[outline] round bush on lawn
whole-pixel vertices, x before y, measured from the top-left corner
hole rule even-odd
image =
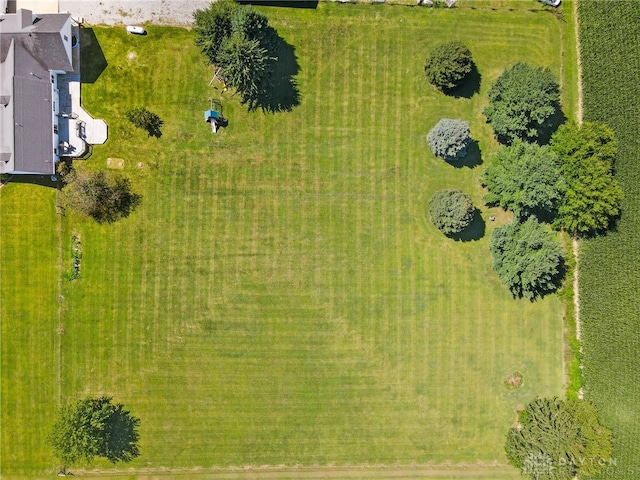
[[[432,197],[429,203],[429,213],[432,223],[441,231],[448,236],[460,233],[470,224],[474,216],[475,208],[470,197],[465,193],[459,190],[443,190],[435,193]]]
[[[452,90],[461,85],[472,70],[473,66],[472,54],[468,48],[460,41],[452,41],[440,45],[433,50],[426,61],[425,68],[425,73],[429,82],[437,88],[442,91]]]
[[[468,122],[456,119],[442,118],[430,131],[427,136],[427,140],[434,154],[435,155],[447,161],[455,161],[464,157],[471,142],[470,131]]]

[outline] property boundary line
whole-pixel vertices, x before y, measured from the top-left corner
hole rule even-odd
[[[509,465],[496,462],[489,463],[474,463],[404,464],[392,465],[380,464],[308,466],[295,465],[291,466],[279,465],[248,466],[240,467],[149,468],[110,470],[106,471],[74,469],[74,475],[81,475],[85,478],[104,478],[121,476],[147,478],[181,475],[187,475],[191,478],[232,479],[244,479],[248,478],[265,479],[274,479],[283,478],[292,479],[363,478],[363,474],[368,478],[411,478],[428,477],[435,478],[454,475],[463,477],[484,478],[491,478],[498,473],[508,474],[516,471]]]
[[[581,51],[579,28],[579,17],[578,2],[581,0],[574,0],[574,21],[575,37],[577,56],[578,103],[576,115],[578,124],[582,124],[583,120],[583,97],[582,74]],[[576,332],[576,338],[580,344],[581,338],[581,325],[579,287],[579,243],[576,235],[572,240],[572,248],[575,261],[573,284],[574,317]],[[578,399],[584,399],[584,391],[582,385],[578,392]],[[580,368],[583,368],[582,360],[580,360]],[[580,345],[580,350],[582,353],[582,348]]]
[[[64,232],[63,218],[64,214],[64,208],[61,203],[61,181],[59,180],[56,189],[55,205],[57,220],[58,248],[58,268],[57,291],[57,297],[58,305],[57,310],[56,343],[55,349],[56,355],[56,368],[57,398],[58,408],[62,407],[62,365],[63,361],[62,342],[62,338],[64,334],[63,309],[64,297],[62,293],[63,288],[64,266],[63,234]]]

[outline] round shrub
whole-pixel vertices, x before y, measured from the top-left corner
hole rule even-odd
[[[452,41],[440,45],[433,50],[426,61],[425,68],[425,73],[428,80],[434,86],[442,91],[452,90],[461,85],[464,81],[468,74],[472,71],[473,65],[472,55],[469,49],[460,41]]]
[[[475,208],[470,197],[465,193],[459,190],[443,190],[435,193],[432,197],[429,203],[429,213],[432,223],[441,231],[448,236],[460,233],[470,224],[474,216]]]
[[[452,119],[442,118],[430,131],[427,136],[427,140],[434,154],[435,155],[447,161],[455,161],[464,157],[471,142],[470,131],[468,122],[456,119]]]

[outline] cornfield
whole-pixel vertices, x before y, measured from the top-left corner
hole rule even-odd
[[[615,167],[616,176],[623,188],[625,195],[621,217],[615,229],[607,235],[583,242],[581,258],[581,309],[582,313],[585,393],[599,408],[603,423],[614,431],[614,450],[610,465],[600,474],[600,478],[640,478],[640,419],[637,414],[637,400],[640,396],[640,304],[637,299],[640,288],[640,236],[640,169],[637,164],[640,147],[640,31],[640,1],[582,0],[579,4],[581,52],[583,72],[584,120],[605,122],[613,128],[619,144],[619,152]]]

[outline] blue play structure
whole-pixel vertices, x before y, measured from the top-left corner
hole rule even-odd
[[[212,132],[215,133],[217,132],[218,124],[219,120],[220,122],[221,117],[218,111],[210,109],[205,111],[204,114],[205,121],[210,123],[211,124]]]
[[[216,120],[220,118],[220,115],[218,111],[214,110],[208,110],[204,112],[204,115],[205,121],[210,122],[213,120]]]
[[[220,102],[210,99],[211,105],[209,110],[204,111],[204,117],[205,121],[211,124],[212,132],[215,133],[217,132],[218,126],[220,126],[224,120],[221,114],[222,107]],[[215,105],[217,109],[213,109]]]

